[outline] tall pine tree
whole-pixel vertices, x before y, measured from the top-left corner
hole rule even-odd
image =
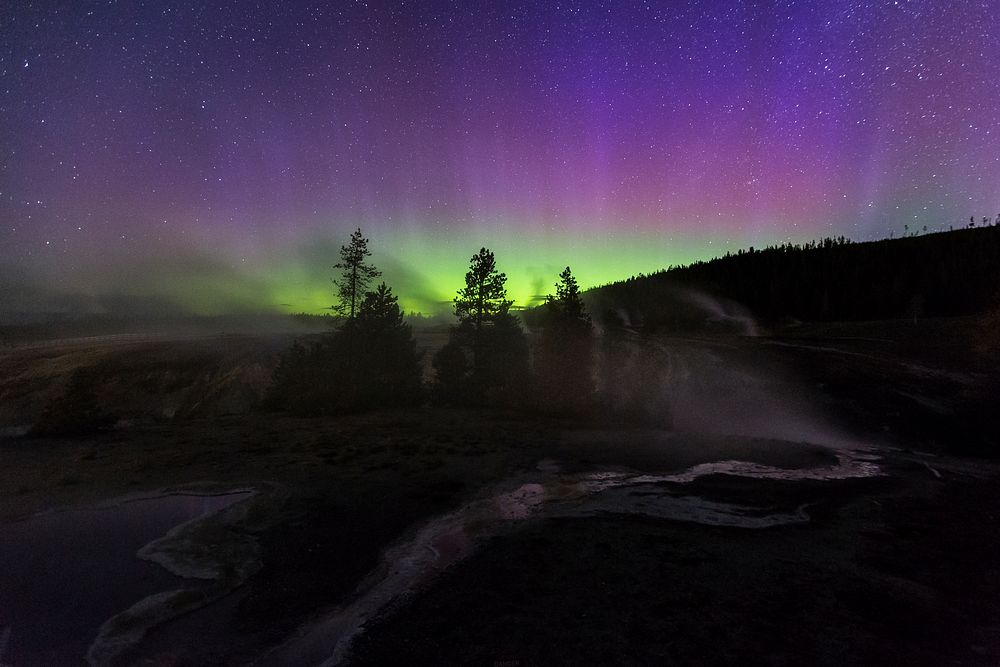
[[[470,268],[465,277],[466,286],[459,290],[454,300],[455,313],[461,324],[470,324],[478,337],[484,326],[490,325],[499,317],[507,314],[513,302],[506,298],[506,275],[497,271],[495,257],[491,251],[484,247],[470,259]]]
[[[594,337],[592,324],[581,297],[578,284],[569,267],[560,273],[555,296],[549,295],[542,309],[541,326],[535,342],[535,385],[539,403],[544,410],[555,412],[571,412],[589,407],[594,395],[593,360]]]
[[[528,376],[528,344],[518,320],[509,311],[514,301],[507,299],[505,274],[498,271],[494,254],[485,247],[470,259],[470,267],[465,277],[465,286],[459,290],[454,300],[455,314],[459,321],[451,330],[448,342],[433,359],[438,397],[443,402],[481,404],[510,403],[515,395],[523,395]]]
[[[368,249],[368,239],[364,238],[359,227],[351,236],[349,244],[341,247],[340,252],[341,261],[334,265],[335,269],[341,269],[341,278],[332,280],[336,286],[339,303],[334,306],[334,310],[341,315],[345,315],[350,320],[354,320],[363,295],[367,292],[369,284],[382,274],[373,265],[366,263],[365,259],[372,254]]]
[[[376,408],[418,404],[422,396],[422,370],[416,343],[390,288],[383,283],[372,291],[368,291],[358,305],[355,318],[347,320],[340,329],[308,346],[296,344],[280,359],[267,400],[270,407],[306,414],[338,414]]]

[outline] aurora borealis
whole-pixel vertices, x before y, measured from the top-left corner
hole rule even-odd
[[[842,234],[859,240],[959,224],[1000,212],[1000,2],[994,0],[571,2],[116,2],[7,0],[0,12],[0,311],[59,310],[107,311],[145,303],[204,313],[267,309],[320,312],[334,299],[329,280],[338,247],[358,225],[371,240],[373,259],[409,310],[445,310],[473,253],[482,245],[493,248],[520,305],[551,289],[559,270],[569,263],[585,287],[754,245]]]

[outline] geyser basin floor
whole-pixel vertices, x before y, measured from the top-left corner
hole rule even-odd
[[[521,522],[546,518],[615,515],[664,519],[704,525],[759,529],[808,522],[805,502],[791,508],[750,506],[721,502],[675,490],[707,476],[720,476],[788,482],[863,479],[881,475],[881,468],[871,460],[878,456],[840,451],[834,465],[800,468],[782,468],[736,460],[702,463],[678,472],[654,474],[637,471],[595,471],[577,474],[562,474],[557,461],[540,461],[536,471],[501,483],[459,508],[422,526],[413,538],[397,544],[383,555],[382,564],[361,585],[353,600],[307,627],[285,646],[265,660],[264,664],[340,664],[349,658],[351,645],[369,622],[382,615],[396,610],[433,583],[435,577],[473,553],[486,539],[508,533]],[[773,450],[788,448],[788,443],[771,442]]]
[[[663,664],[664,646],[683,663],[738,661],[738,656],[787,656],[812,665],[825,645],[838,657],[927,657],[946,662],[956,655],[968,664],[996,664],[1000,652],[985,633],[1000,598],[998,515],[1000,504],[991,484],[976,477],[997,472],[983,462],[926,459],[891,451],[880,464],[887,476],[857,480],[792,482],[711,475],[680,486],[684,493],[728,504],[792,511],[804,503],[811,522],[758,531],[622,515],[521,522],[526,529],[492,539],[383,624],[370,622],[358,641],[359,663],[386,664],[412,654],[415,662],[462,664],[519,656],[524,664],[586,664],[608,655],[609,664]],[[351,600],[359,583],[379,565],[381,554],[436,516],[446,515],[483,491],[547,458],[561,463],[536,472],[579,476],[594,471],[677,471],[706,462],[735,459],[781,468],[823,468],[837,463],[831,451],[799,444],[740,438],[669,436],[659,431],[612,428],[597,430],[520,415],[472,411],[406,410],[327,420],[258,415],[135,428],[93,440],[0,442],[0,514],[7,516],[34,509],[211,478],[231,488],[273,478],[289,491],[286,500],[268,502],[279,520],[257,533],[264,567],[232,596],[154,629],[127,659],[129,665],[150,657],[157,664],[249,664],[289,638],[305,622]]]
[[[692,482],[688,490],[728,505],[749,499],[772,504],[771,515],[809,499],[809,522],[763,530],[747,530],[686,520],[673,521],[615,508],[585,519],[568,512],[496,537],[395,614],[373,620],[355,640],[351,665],[378,665],[404,652],[414,664],[611,664],[816,664],[994,665],[1000,652],[1000,616],[995,602],[1000,586],[995,559],[1000,553],[1000,529],[985,507],[996,509],[994,469],[935,460],[940,479],[912,457],[886,459],[886,477],[835,481],[767,479],[711,475]]]
[[[392,618],[367,625],[357,644],[361,664],[393,664],[412,655],[411,663],[462,664],[520,658],[522,664],[693,664],[769,662],[791,664],[1000,664],[1000,572],[1000,494],[996,494],[996,467],[981,461],[915,457],[896,451],[879,462],[887,476],[857,480],[788,482],[713,475],[666,489],[723,503],[793,512],[804,503],[811,522],[758,531],[624,515],[520,522],[524,529],[488,541]],[[521,414],[454,410],[401,410],[327,420],[257,414],[159,423],[138,421],[101,437],[79,440],[31,440],[0,436],[0,521],[7,522],[43,510],[211,479],[230,489],[273,479],[289,491],[286,500],[255,498],[253,507],[269,507],[277,520],[257,533],[264,567],[241,588],[220,601],[153,629],[126,664],[250,664],[311,620],[348,601],[388,548],[409,538],[432,518],[453,512],[478,494],[548,458],[559,462],[567,476],[597,471],[676,471],[707,462],[735,459],[781,468],[819,468],[837,463],[834,455],[822,448],[743,438],[672,436],[623,424],[580,425]],[[825,413],[845,416],[857,431],[919,450],[955,451],[977,423],[929,411],[896,391],[966,405],[962,388],[913,373],[910,362],[947,369],[980,368],[954,355],[920,351],[941,344],[966,355],[968,340],[943,331],[932,336],[906,322],[908,344],[867,349],[858,337],[885,338],[884,325],[823,344],[866,355],[761,344],[760,339],[724,338],[711,351],[751,367],[777,367],[806,382],[763,386],[786,393],[807,386],[821,394]],[[176,373],[191,343],[117,352],[122,369],[140,359],[161,375]],[[150,414],[164,406],[139,390],[147,375],[114,368],[116,394],[149,401]],[[13,350],[4,369],[46,370],[42,359],[17,361]],[[95,350],[77,349],[64,362],[74,368]],[[981,403],[995,412],[995,395],[981,386]],[[17,372],[7,372],[5,386],[16,393]]]
[[[174,576],[158,564],[137,558],[136,551],[181,524],[218,511],[247,497],[250,491],[217,495],[181,494],[128,500],[109,505],[49,512],[0,525],[0,629],[9,628],[7,645],[0,661],[15,665],[80,664],[103,622],[153,593],[199,584]]]

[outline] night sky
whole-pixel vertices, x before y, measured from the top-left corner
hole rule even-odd
[[[357,225],[369,236],[376,262],[407,308],[429,312],[447,307],[473,253],[483,244],[493,249],[521,306],[550,288],[567,263],[587,286],[755,245],[839,235],[861,240],[958,225],[1000,212],[1000,0],[561,2],[227,2],[3,1],[0,17],[0,311],[278,310],[320,312],[334,301],[330,279],[337,249]]]

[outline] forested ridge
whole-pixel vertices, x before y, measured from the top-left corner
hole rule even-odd
[[[798,245],[785,244],[760,250],[752,248],[717,258],[605,285],[585,292],[585,299],[594,313],[614,312],[650,327],[681,325],[695,315],[684,308],[682,295],[694,291],[745,306],[756,317],[773,322],[786,318],[821,321],[886,319],[904,317],[960,316],[981,313],[997,305],[1000,294],[1000,226],[988,226],[854,244],[843,237]]]

